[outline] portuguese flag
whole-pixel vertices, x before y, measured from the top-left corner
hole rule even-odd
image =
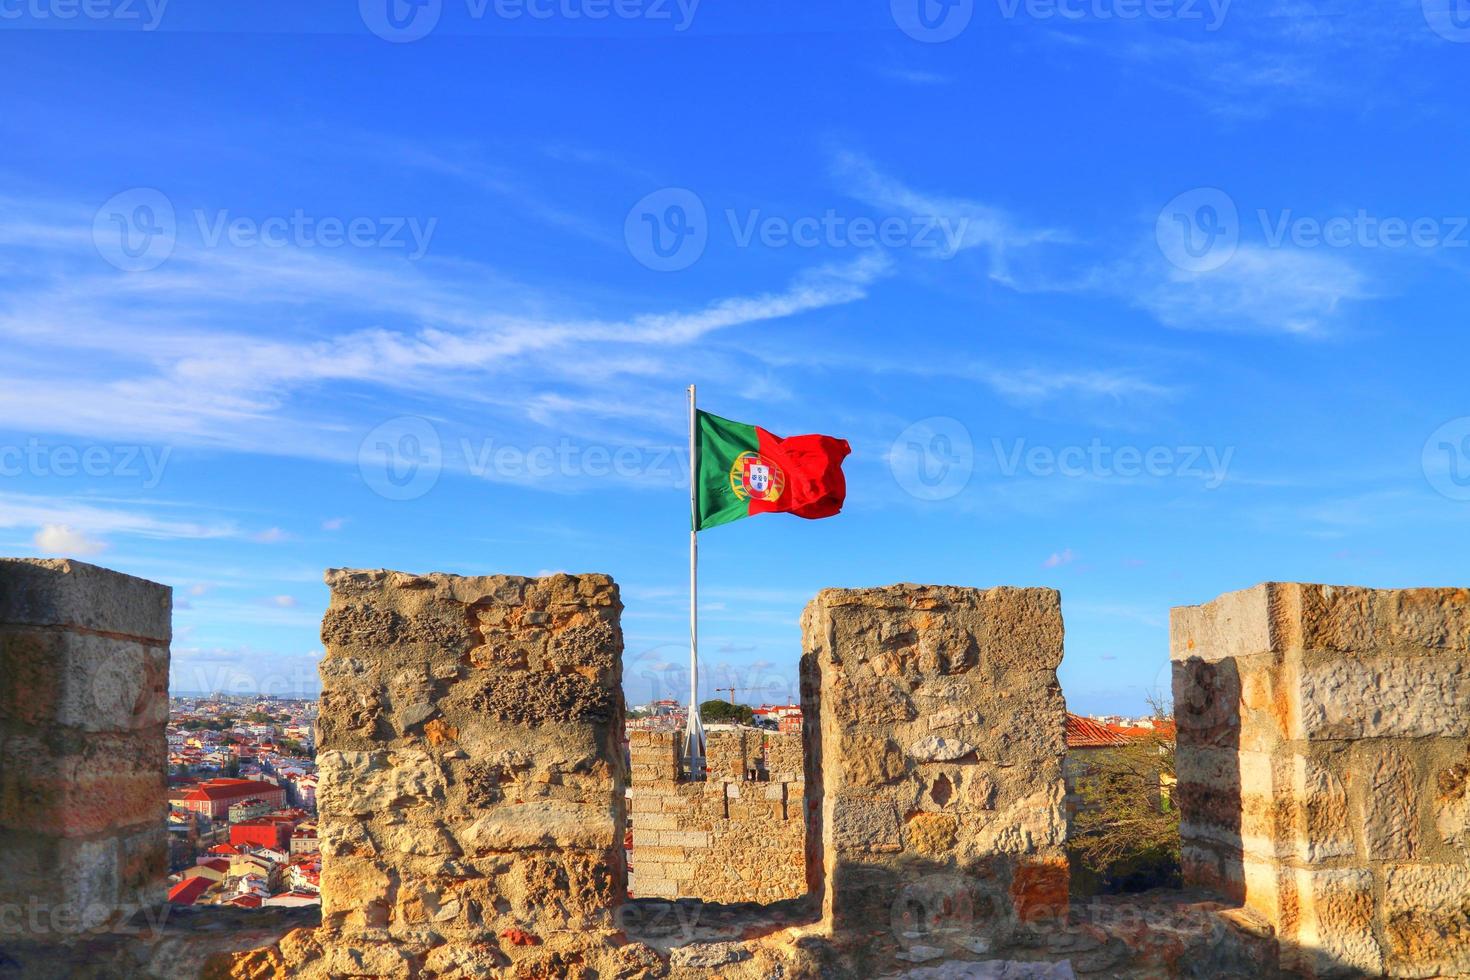
[[[812,520],[838,514],[845,499],[845,479],[840,466],[851,450],[847,441],[823,435],[803,435],[781,438],[760,427],[732,421],[701,411],[696,411],[696,446],[697,462],[695,530],[702,530],[760,513],[783,512]]]

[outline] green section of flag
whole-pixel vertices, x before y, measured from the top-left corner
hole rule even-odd
[[[701,411],[696,411],[696,433],[697,473],[695,530],[702,530],[749,516],[749,501],[737,497],[731,486],[731,469],[741,452],[759,452],[759,438],[754,426],[732,421]]]

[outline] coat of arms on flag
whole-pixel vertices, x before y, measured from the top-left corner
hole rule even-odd
[[[778,500],[785,486],[785,476],[779,466],[757,453],[744,452],[737,457],[730,471],[730,486],[736,497],[741,500],[751,497],[768,501]]]

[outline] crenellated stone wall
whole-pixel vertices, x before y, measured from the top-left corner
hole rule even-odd
[[[0,935],[44,942],[97,931],[142,908],[162,903],[167,866],[166,797],[168,683],[171,631],[171,590],[165,586],[77,561],[0,558],[0,911]]]
[[[1018,930],[1066,917],[1068,895],[1062,772],[1065,706],[1056,677],[1064,643],[1059,594],[1052,590],[901,585],[884,588],[822,591],[803,613],[802,683],[808,753],[822,802],[810,829],[823,898],[823,923],[840,944],[898,941],[901,958],[921,959],[941,950],[980,953],[1007,943]]]
[[[1272,582],[1172,612],[1172,645],[1179,787],[1186,882],[1215,890],[1260,913],[1277,931],[1282,968],[1306,975],[1460,976],[1470,974],[1470,591],[1459,589],[1386,590]]]
[[[806,895],[805,846],[805,785],[800,734],[742,729],[707,733],[706,781],[682,779],[677,755],[683,736],[670,732],[630,732],[629,740],[631,771],[629,804],[633,847],[631,893],[640,898],[686,898],[724,904],[781,901]]]
[[[633,858],[649,889],[692,901],[626,901],[621,603],[605,575],[470,578],[377,571],[329,571],[319,741],[323,922],[254,913],[247,933],[236,910],[163,908],[165,739],[170,600],[168,588],[76,562],[0,559],[0,974],[90,980],[220,978],[669,978],[1056,976],[1109,977],[1470,976],[1470,592],[1268,584],[1173,612],[1178,787],[1188,890],[1068,905],[1062,775],[1064,708],[1055,674],[1063,650],[1059,595],[1049,590],[907,586],[821,592],[803,614],[804,735],[713,733],[706,782],[679,781],[673,734],[631,737],[633,832],[709,835],[638,842]],[[695,874],[659,872],[668,848]]]
[[[323,929],[289,938],[260,963],[299,976],[515,975],[526,976],[612,975],[627,954],[619,949],[613,913],[625,894],[620,603],[617,587],[605,575],[483,578],[334,569],[325,575],[332,595],[324,620],[318,790]]]

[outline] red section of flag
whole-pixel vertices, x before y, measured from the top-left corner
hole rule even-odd
[[[783,439],[756,425],[755,428],[759,441],[759,454],[779,466],[785,479],[785,488],[777,500],[769,501],[752,497],[749,501],[749,514],[784,512],[808,519],[824,518],[837,514],[842,508],[845,498],[845,479],[840,465],[851,451],[847,441],[824,435],[800,435]]]

